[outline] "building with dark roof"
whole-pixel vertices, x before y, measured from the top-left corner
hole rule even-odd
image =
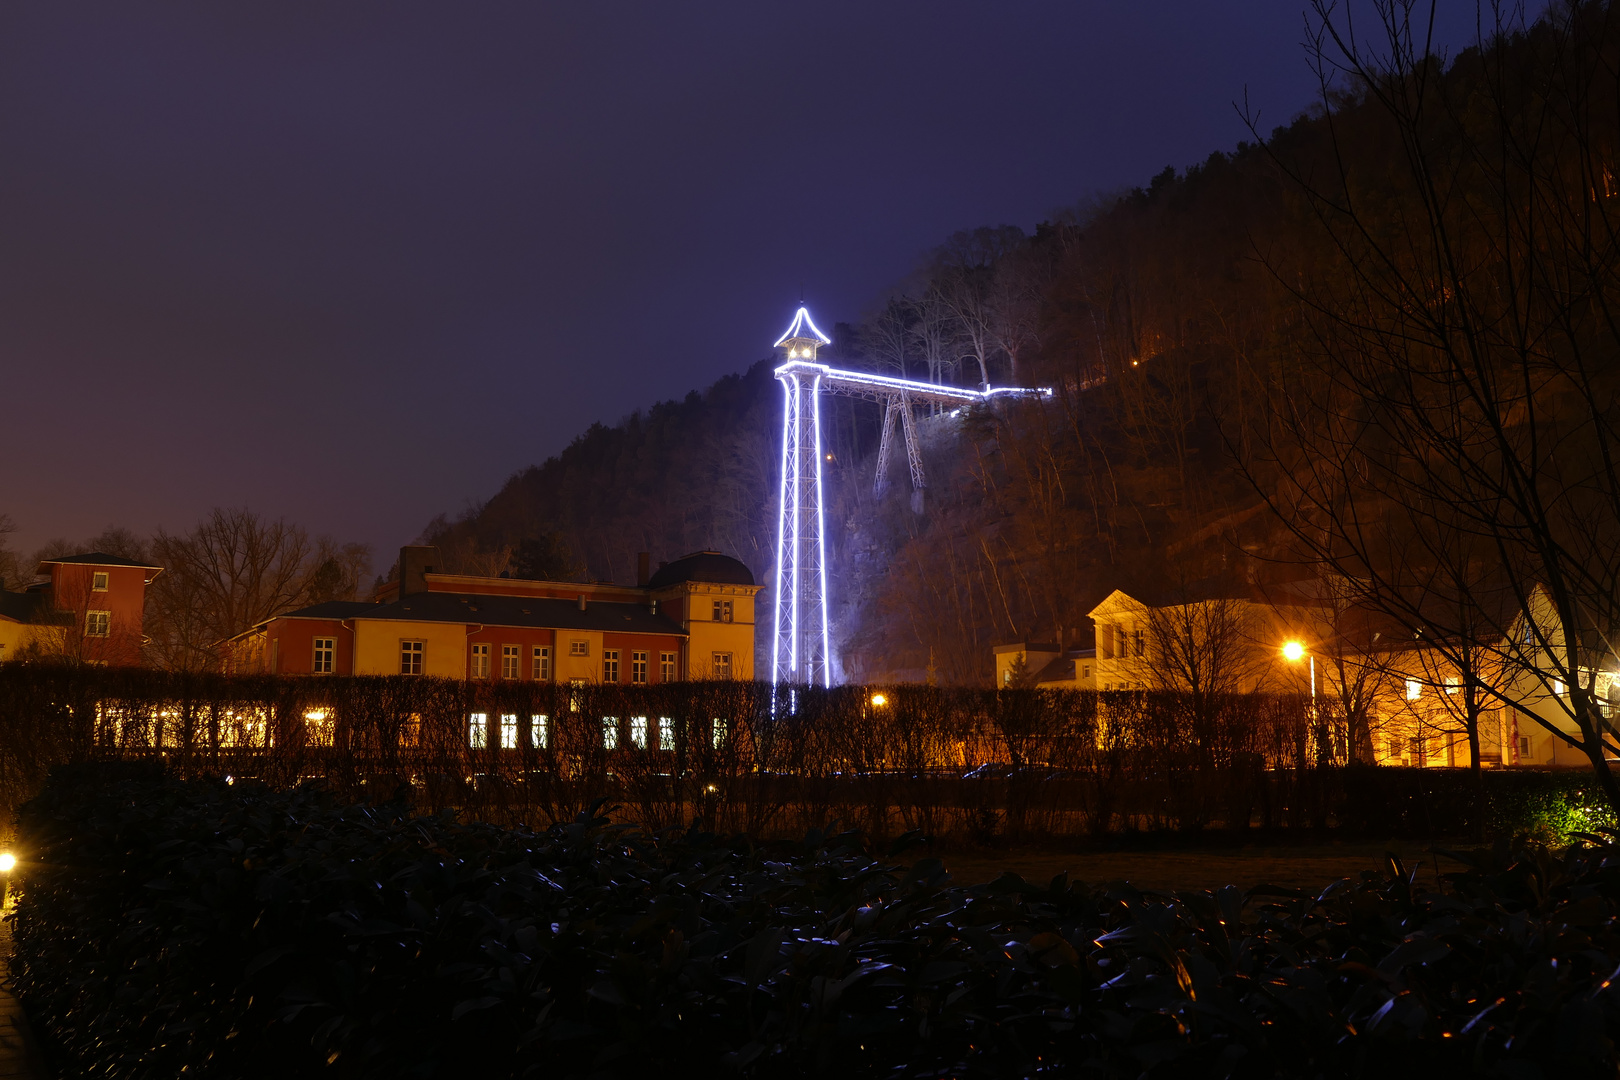
[[[714,551],[695,552],[651,572],[643,558],[638,586],[559,582],[440,573],[437,549],[409,546],[401,551],[399,578],[381,588],[373,602],[333,602],[282,613],[221,644],[228,670],[300,674],[421,674],[455,678],[606,682],[644,685],[694,678],[754,678],[754,600],[760,590],[746,564]]]
[[[143,629],[145,591],[163,568],[103,552],[92,552],[41,561],[36,571],[46,579],[22,592],[0,591],[0,662],[32,653],[113,666],[140,665],[145,641]]]

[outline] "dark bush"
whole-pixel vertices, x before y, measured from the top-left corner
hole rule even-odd
[[[1615,824],[1600,787],[1589,769],[1502,769],[1488,771],[1477,780],[1467,770],[1373,767],[1354,767],[1342,770],[1343,795],[1336,815],[1339,827],[1349,833],[1371,836],[1457,837],[1475,835],[1508,839],[1522,836],[1545,842],[1563,842],[1570,834]]]
[[[1156,895],[1059,879],[1041,887],[1007,876],[987,886],[952,888],[939,861],[926,858],[902,873],[868,857],[850,834],[762,846],[692,831],[646,836],[591,813],[542,833],[407,816],[399,806],[342,807],[316,791],[246,791],[220,783],[135,780],[52,785],[23,812],[24,867],[16,928],[18,992],[72,1073],[101,1077],[711,1076],[734,1072],[756,1076],[1293,1076],[1614,1075],[1620,1004],[1611,981],[1620,957],[1620,871],[1600,852],[1482,853],[1440,893],[1422,892],[1398,862],[1310,897],[1283,888]]]

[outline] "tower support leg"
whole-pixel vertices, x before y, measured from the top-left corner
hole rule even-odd
[[[899,400],[892,398],[886,404],[880,441],[874,486],[874,495],[881,498],[888,486],[888,466],[901,408]]]
[[[912,484],[912,492],[911,503],[913,512],[920,514],[923,508],[923,495],[926,485],[916,427],[909,401],[903,395],[900,402],[902,423]]]

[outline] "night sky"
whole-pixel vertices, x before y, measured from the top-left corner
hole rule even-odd
[[[1246,91],[1268,130],[1310,103],[1315,83],[1302,51],[1301,0],[1119,2],[601,3],[276,3],[8,4],[0,9],[0,509],[20,526],[11,544],[25,552],[52,536],[84,537],[109,524],[184,531],[212,505],[241,505],[377,548],[378,569],[434,515],[489,497],[509,474],[557,451],[588,425],[700,387],[766,356],[803,289],[821,325],[855,320],[954,229],[1009,223],[1027,228],[1094,193],[1142,183],[1169,163],[1181,168],[1248,136],[1232,106]]]

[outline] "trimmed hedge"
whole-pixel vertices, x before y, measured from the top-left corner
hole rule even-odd
[[[867,855],[852,834],[763,846],[693,831],[643,835],[592,813],[542,832],[409,816],[403,807],[343,807],[309,788],[285,793],[139,775],[112,778],[60,773],[24,811],[14,981],[26,1006],[70,1073],[101,1077],[642,1077],[646,1075],[913,1076],[1613,1076],[1620,1028],[1620,862],[1607,852],[1483,852],[1439,894],[1420,891],[1398,862],[1312,897],[1279,887],[1161,895],[1059,879],[1040,887],[1008,875],[990,885],[953,888],[940,861],[925,858],[905,873]]]

